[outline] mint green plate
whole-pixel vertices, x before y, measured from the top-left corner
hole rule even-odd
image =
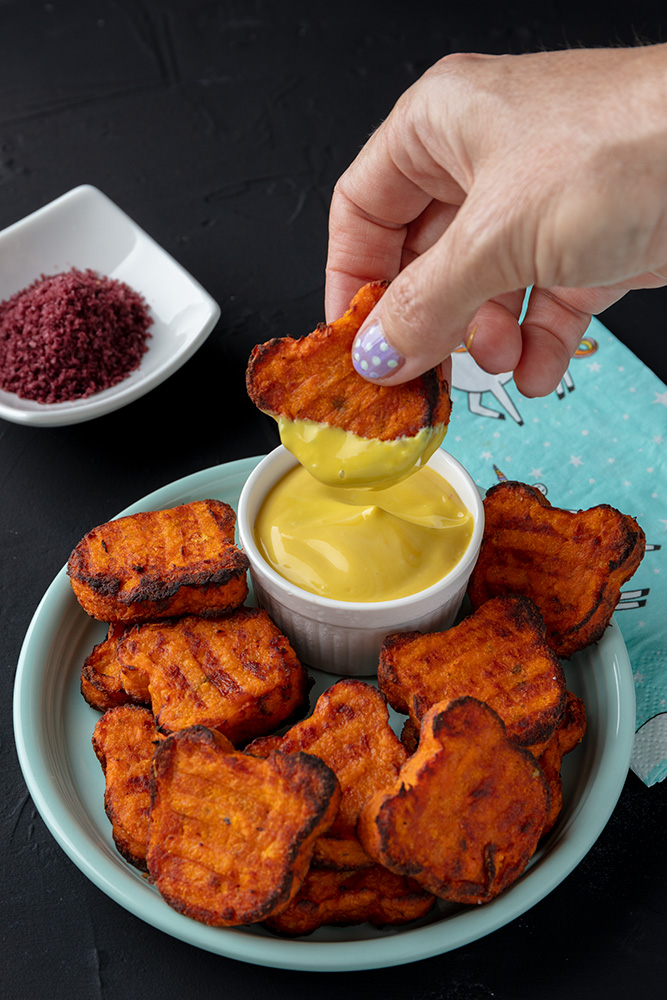
[[[81,665],[89,650],[106,635],[105,626],[90,619],[77,604],[63,568],[44,595],[25,637],[17,670],[14,699],[15,738],[22,770],[33,801],[56,841],[86,876],[106,894],[136,916],[164,932],[201,949],[249,963],[280,968],[322,971],[353,971],[400,965],[441,954],[476,940],[512,921],[542,899],[572,871],[598,838],[618,800],[628,769],[634,734],[634,686],[627,652],[619,628],[613,621],[601,642],[564,665],[569,688],[585,700],[589,729],[582,744],[564,760],[564,808],[557,825],[520,880],[489,904],[473,907],[441,903],[429,917],[407,927],[380,931],[367,924],[349,928],[323,928],[304,939],[283,940],[258,927],[216,930],[172,911],[151,885],[116,852],[103,805],[104,779],[90,742],[98,714],[85,703],[79,691]],[[260,458],[248,458],[188,476],[153,493],[121,513],[162,508],[199,498],[218,497],[236,508],[243,483]],[[315,671],[314,698],[336,678]]]

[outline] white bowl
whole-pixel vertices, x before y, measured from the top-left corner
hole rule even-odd
[[[181,367],[201,345],[214,327],[220,315],[219,306],[194,278],[105,195],[91,185],[81,185],[0,232],[0,301],[25,288],[41,277],[67,271],[74,267],[80,270],[92,269],[102,275],[124,282],[144,297],[153,321],[149,329],[148,348],[137,369],[116,385],[83,399],[53,404],[43,404],[0,390],[0,417],[18,423],[34,425],[65,425],[89,420],[117,409],[147,393]]]
[[[367,676],[376,672],[380,647],[385,637],[392,632],[414,630],[427,632],[444,630],[453,623],[459,610],[481,543],[484,521],[483,505],[476,485],[462,465],[442,449],[438,449],[427,464],[451,484],[474,518],[474,530],[467,549],[458,564],[436,584],[406,598],[381,602],[347,602],[324,598],[301,589],[282,577],[263,558],[254,540],[254,523],[266,494],[297,462],[292,454],[280,446],[263,459],[248,477],[239,499],[237,520],[240,544],[248,557],[255,598],[287,636],[301,660],[306,664],[338,675]]]

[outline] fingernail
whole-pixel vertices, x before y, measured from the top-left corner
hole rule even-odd
[[[367,379],[381,379],[397,371],[403,364],[405,360],[386,340],[382,326],[379,320],[375,320],[357,334],[352,349],[352,362],[355,369],[360,375]]]
[[[477,328],[477,324],[475,324],[469,333],[465,341],[465,348],[469,351],[473,341]]]

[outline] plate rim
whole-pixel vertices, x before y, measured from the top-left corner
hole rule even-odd
[[[210,928],[173,911],[131,867],[114,856],[108,856],[89,838],[92,850],[88,857],[86,847],[74,841],[68,823],[57,815],[40,771],[44,763],[27,739],[42,712],[29,690],[44,683],[38,667],[31,669],[30,662],[35,650],[44,656],[51,639],[38,633],[44,618],[59,602],[67,607],[74,599],[64,565],[46,590],[35,611],[23,641],[16,672],[13,703],[15,743],[23,776],[35,806],[52,836],[82,873],[109,897],[136,916],[165,933],[202,950],[256,965],[302,971],[359,971],[407,964],[446,953],[482,938],[517,918],[545,897],[572,872],[598,839],[616,806],[629,769],[634,733],[634,686],[629,658],[621,632],[614,619],[598,647],[606,643],[605,656],[609,656],[610,688],[617,693],[607,720],[606,755],[596,781],[585,786],[586,794],[568,825],[576,828],[536,860],[535,869],[541,877],[531,878],[532,867],[512,887],[482,907],[472,907],[422,926],[394,928],[383,938],[335,941],[259,937],[246,928]],[[217,465],[166,484],[120,511],[116,516],[180,502],[177,494],[197,492],[204,497],[207,484],[237,476],[247,476],[263,456],[255,456]],[[576,825],[583,811],[587,820],[586,835],[577,834]],[[117,878],[119,862],[132,881]]]

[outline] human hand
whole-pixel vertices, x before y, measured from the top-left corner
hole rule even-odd
[[[667,285],[667,45],[626,49],[572,50],[515,56],[456,55],[443,58],[407,91],[337,183],[331,204],[325,311],[330,321],[341,315],[355,292],[367,281],[392,277],[392,283],[360,331],[353,353],[355,368],[370,379],[374,357],[380,358],[380,381],[389,385],[407,380],[444,360],[463,341],[479,365],[493,374],[513,370],[516,386],[527,396],[546,395],[557,386],[592,317],[634,288]],[[526,288],[534,286],[523,323],[518,325]]]

